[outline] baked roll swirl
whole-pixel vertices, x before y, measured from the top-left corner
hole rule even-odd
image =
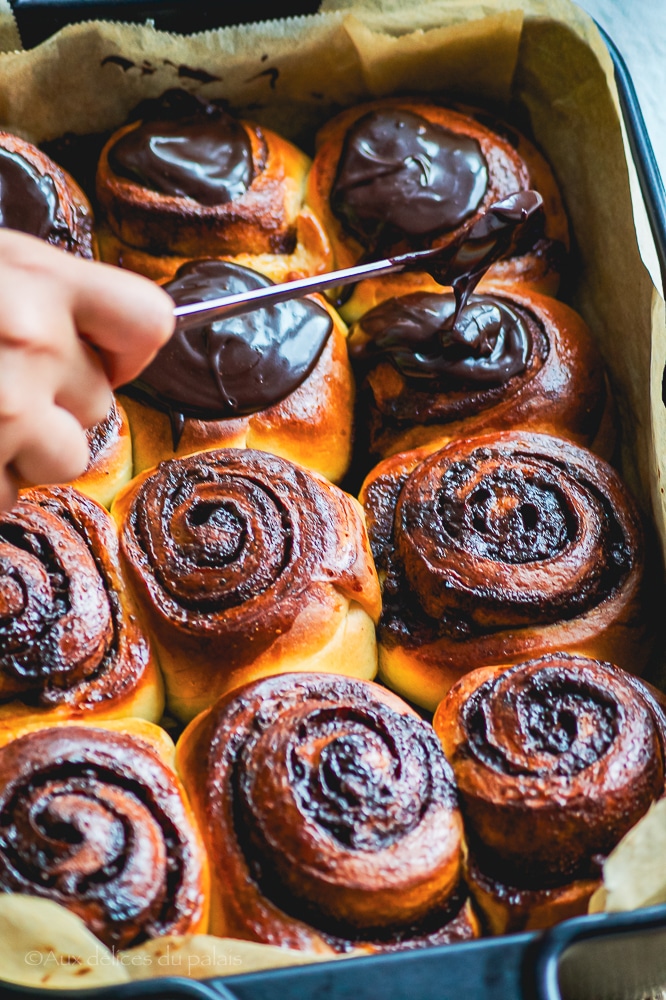
[[[641,519],[616,470],[593,453],[561,438],[537,433],[503,432],[455,441],[430,455],[419,449],[387,458],[368,475],[361,491],[373,551],[383,584],[383,610],[379,633],[379,666],[382,679],[412,701],[433,710],[455,680],[473,668],[490,663],[510,664],[550,651],[570,651],[609,660],[634,673],[640,673],[649,655],[653,630],[645,597],[645,555]]]
[[[171,764],[158,751],[168,738],[150,735],[159,728],[145,722],[136,735],[130,721],[128,732],[82,725],[64,725],[30,731],[0,747],[0,891],[29,894],[53,900],[77,914],[104,944],[117,950],[161,935],[206,932],[208,916],[208,865],[201,839],[184,792]]]
[[[135,475],[165,459],[223,447],[251,447],[277,454],[300,463],[338,483],[344,476],[351,461],[354,397],[354,383],[347,351],[347,326],[321,295],[290,301],[188,330],[177,330],[136,381],[118,390],[130,420]],[[186,263],[164,287],[179,306],[270,285],[270,281],[255,271],[223,260],[207,259]]]
[[[601,861],[664,791],[664,740],[666,717],[648,688],[637,679],[609,663],[578,656],[555,653],[507,669],[495,666],[476,669],[455,684],[437,709],[433,723],[457,778],[469,849],[465,876],[494,933],[542,928],[567,917],[586,912],[588,899],[599,883]]]
[[[96,190],[103,217],[99,232],[101,258],[158,280],[171,278],[185,261],[204,257],[223,257],[254,268],[280,281],[330,270],[331,254],[328,237],[316,214],[304,205],[305,180],[312,161],[302,150],[276,133],[253,122],[235,118],[214,102],[207,102],[184,92],[170,91],[159,101],[145,103],[138,118],[116,130],[104,145],[97,165]]]
[[[181,719],[189,719],[212,703],[219,695],[252,679],[289,670],[336,671],[371,678],[377,673],[375,627],[380,611],[379,586],[367,538],[362,509],[354,498],[316,474],[278,457],[254,450],[223,449],[166,461],[138,477],[117,495],[111,510],[121,526],[121,548],[131,584],[146,615],[164,674],[170,711]]]
[[[23,723],[27,717],[48,720],[136,716],[158,721],[164,704],[162,684],[154,655],[140,623],[137,608],[126,587],[120,567],[116,526],[106,509],[69,486],[22,490],[13,509],[0,516],[0,728]]]
[[[349,351],[360,382],[358,423],[366,427],[368,452],[377,459],[427,444],[439,447],[452,439],[495,430],[530,429],[567,437],[609,458],[615,439],[614,408],[602,358],[586,323],[578,313],[563,303],[520,286],[486,285],[484,293],[471,296],[458,315],[453,292],[418,291],[388,299],[362,316],[350,329]]]
[[[397,697],[375,683],[339,676],[316,674],[285,674],[249,684],[227,695],[191,723],[177,743],[177,762],[211,856],[217,858],[211,903],[211,932],[292,948],[343,951],[355,946],[375,951],[474,937],[479,929],[460,885],[462,827],[451,771],[431,726]]]
[[[132,445],[129,421],[124,407],[115,395],[106,418],[85,431],[89,449],[89,463],[83,474],[75,480],[70,485],[109,509],[112,501],[119,489],[131,479],[133,472]]]
[[[0,131],[0,226],[28,233],[77,256],[92,259],[96,254],[96,243],[93,233],[93,213],[89,200],[72,176],[35,145],[10,133]]]
[[[543,157],[524,136],[520,147],[475,118],[421,97],[392,97],[366,102],[344,111],[323,125],[316,137],[316,149],[308,179],[307,201],[329,232],[336,268],[348,267],[364,259],[379,259],[407,251],[457,244],[491,204],[518,192],[536,188],[544,199],[544,211],[525,232],[510,261],[491,268],[488,278],[525,283],[549,294],[555,294],[569,241],[567,220],[554,176]],[[422,273],[405,273],[360,281],[351,295],[341,296],[340,311],[350,323],[385,298],[425,287],[437,291],[440,285]]]

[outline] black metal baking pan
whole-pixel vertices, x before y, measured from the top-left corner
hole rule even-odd
[[[151,20],[157,29],[180,33],[191,33],[240,23],[251,23],[264,20],[269,16],[294,16],[315,13],[319,5],[319,0],[293,0],[280,4],[280,14],[273,8],[267,12],[265,0],[244,0],[242,7],[220,1],[191,3],[186,0],[10,0],[19,29],[24,47],[31,48],[47,38],[66,24],[99,19],[108,19],[140,23]]]
[[[198,981],[171,977],[76,991],[76,1000],[137,1000],[144,998],[208,1000],[666,1000],[666,904],[628,913],[585,916],[566,921],[547,931],[509,935],[458,944]],[[218,3],[192,5],[188,0],[10,0],[25,48],[34,46],[65,25],[97,18],[137,22],[151,19],[157,29],[185,33],[238,23],[238,8]],[[612,58],[624,121],[665,285],[666,281],[666,193],[628,68],[612,39],[598,27]],[[32,989],[0,981],[1,999],[65,1000],[75,995],[70,991]],[[316,12],[319,0],[291,0],[281,4],[279,16],[293,16]],[[246,0],[242,14],[244,23],[266,19],[264,4]]]

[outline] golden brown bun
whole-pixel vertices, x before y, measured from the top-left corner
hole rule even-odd
[[[586,912],[588,899],[599,883],[601,861],[664,792],[664,741],[666,717],[650,692],[639,680],[607,662],[556,653],[511,667],[497,666],[477,668],[456,683],[438,707],[433,724],[456,775],[469,851],[466,867],[467,882],[493,933],[543,928],[568,917]]]
[[[468,113],[461,112],[420,97],[387,97],[364,103],[341,112],[321,128],[316,138],[316,150],[308,179],[306,200],[323,223],[330,236],[336,269],[348,267],[362,260],[365,251],[358,239],[346,230],[331,209],[330,198],[347,132],[356,121],[371,111],[397,107],[417,114],[434,124],[477,141],[488,166],[488,186],[479,207],[455,229],[435,237],[425,237],[409,246],[392,247],[381,257],[409,249],[419,249],[429,246],[448,246],[466,232],[489,206],[517,191],[535,187],[544,198],[544,221],[542,238],[530,247],[522,247],[516,256],[494,265],[488,273],[488,279],[512,283],[518,281],[546,294],[556,294],[559,287],[561,270],[569,248],[569,226],[558,186],[550,167],[541,154],[525,135],[512,128],[510,137],[492,129]],[[427,287],[436,291],[440,286],[426,275],[406,272],[363,281],[357,285],[350,296],[343,295],[340,310],[347,322],[352,323],[367,309],[383,298],[408,292],[417,287]]]
[[[211,905],[211,933],[298,949],[343,952],[352,947],[375,951],[420,947],[478,936],[478,922],[466,901],[460,882],[462,824],[450,769],[430,724],[422,721],[408,705],[379,685],[338,675],[297,673],[257,681],[227,695],[191,723],[177,742],[177,762],[211,857],[216,858]],[[260,885],[256,872],[271,871],[270,884]]]
[[[0,626],[0,728],[11,728],[31,720],[51,721],[120,718],[136,715],[156,722],[161,716],[164,703],[162,682],[155,659],[120,568],[117,531],[111,516],[102,506],[71,487],[40,487],[22,491],[13,509],[0,515],[0,540],[6,596]]]
[[[210,875],[205,849],[184,790],[173,768],[173,744],[160,728],[144,721],[129,719],[122,725],[89,726],[72,724],[27,728],[10,741],[0,739],[0,794],[5,835],[0,851],[0,885],[3,892],[16,892],[52,900],[76,913],[106,946],[115,949],[167,934],[205,933],[208,925]]]
[[[488,283],[478,292],[516,312],[525,324],[530,341],[524,369],[500,384],[441,382],[426,379],[410,380],[382,353],[357,364],[364,377],[359,389],[360,403],[359,422],[367,428],[368,452],[375,460],[425,445],[434,450],[454,439],[492,431],[527,429],[566,437],[610,459],[616,439],[616,414],[603,360],[586,322],[572,308],[549,296],[541,295],[522,285],[505,286]],[[356,349],[370,343],[404,308],[418,308],[424,300],[423,289],[411,295],[386,302],[382,309],[366,314],[350,329],[349,343],[352,360]],[[443,301],[450,300],[450,290],[439,289]],[[381,315],[388,317],[383,327]]]
[[[171,278],[183,261],[205,257],[228,259],[253,268],[276,280],[287,280],[330,270],[332,257],[327,233],[315,213],[304,205],[304,191],[311,160],[305,153],[283,137],[250,121],[240,122],[251,144],[254,178],[245,193],[227,203],[207,206],[189,197],[164,194],[115,173],[109,161],[109,152],[123,136],[140,126],[142,121],[135,121],[118,129],[103,146],[98,165],[96,189],[103,216],[99,230],[101,259],[160,280]]]
[[[332,253],[328,238],[321,223],[308,207],[304,206],[295,220],[295,240],[292,252],[274,253],[237,252],[225,254],[216,254],[205,251],[205,239],[201,243],[206,256],[226,260],[258,271],[276,282],[285,282],[333,270]],[[172,279],[180,266],[193,258],[189,255],[169,254],[159,254],[124,243],[109,226],[101,222],[96,228],[100,257],[104,261],[141,274],[159,282]]]
[[[109,509],[117,491],[129,481],[133,473],[131,433],[127,414],[121,402],[115,396],[110,411],[105,419],[86,431],[90,455],[89,463],[84,473],[69,484]]]
[[[379,586],[369,547],[362,510],[356,500],[322,477],[276,456],[250,449],[224,449],[167,461],[135,478],[115,499],[112,511],[120,526],[122,552],[130,583],[147,618],[165,678],[169,711],[187,721],[224,693],[257,678],[290,670],[340,672],[371,679],[377,670],[375,628],[380,612]]]
[[[302,465],[325,476],[333,482],[340,482],[348,470],[351,458],[354,402],[354,381],[348,356],[346,324],[320,294],[309,297],[324,307],[331,317],[333,328],[313,369],[301,385],[280,402],[247,416],[206,421],[186,416],[181,437],[175,449],[170,416],[121,392],[120,397],[128,415],[132,438],[134,475],[156,465],[162,460],[225,447],[252,448],[273,453]]]
[[[433,711],[455,681],[473,669],[491,663],[513,664],[557,649],[608,660],[638,675],[645,667],[654,638],[654,623],[648,609],[643,529],[633,502],[615,470],[593,453],[558,437],[526,432],[505,432],[458,440],[429,455],[426,449],[395,455],[379,464],[367,477],[361,491],[373,551],[383,587],[383,614],[378,634],[380,678],[408,699]]]
[[[23,158],[40,176],[52,178],[58,205],[57,209],[59,221],[57,232],[48,238],[48,242],[77,256],[89,259],[97,258],[97,245],[93,230],[93,212],[89,200],[72,176],[35,145],[11,133],[0,131],[0,148]]]

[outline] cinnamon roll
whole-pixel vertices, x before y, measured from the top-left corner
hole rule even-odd
[[[510,664],[551,651],[569,651],[609,660],[639,675],[649,656],[653,633],[645,592],[645,553],[641,519],[616,470],[593,453],[561,438],[537,433],[504,432],[458,440],[429,455],[423,449],[394,455],[378,465],[366,479],[361,492],[373,552],[383,584],[383,609],[379,632],[379,675],[392,687],[417,704],[433,710],[456,679],[472,669],[490,663]]]
[[[22,893],[49,899],[76,913],[105,945],[117,950],[161,935],[206,932],[208,919],[208,863],[199,832],[182,787],[170,762],[159,752],[165,737],[150,739],[150,726],[145,722],[135,735],[130,721],[127,732],[82,725],[62,725],[30,731],[0,747],[0,891]]]
[[[96,189],[103,219],[99,228],[101,258],[158,280],[171,278],[185,261],[205,257],[222,257],[263,272],[275,280],[285,280],[330,270],[331,252],[327,234],[315,213],[304,205],[305,180],[312,161],[304,152],[278,134],[249,121],[236,119],[220,105],[181,91],[168,91],[160,100],[144,103],[140,117],[117,129],[103,146],[98,163]]]
[[[0,729],[24,723],[26,719],[57,720],[136,716],[158,721],[163,709],[163,688],[157,665],[120,570],[117,530],[108,512],[99,504],[68,486],[22,490],[13,510],[0,514]]]
[[[434,725],[457,778],[469,850],[465,871],[468,883],[492,933],[538,929],[586,911],[591,892],[599,885],[601,861],[664,791],[664,744],[666,717],[650,690],[637,679],[607,662],[556,653],[505,669],[495,666],[474,670],[453,686],[435,712]]]
[[[89,200],[72,176],[35,145],[10,133],[0,131],[0,226],[28,233],[77,256],[92,259],[96,254],[96,242],[93,235],[93,214]]]
[[[530,429],[567,437],[609,458],[615,440],[615,420],[610,388],[600,353],[584,320],[573,309],[549,296],[540,295],[521,286],[488,286],[483,294],[473,295],[459,311],[452,291],[418,291],[388,299],[362,316],[350,329],[349,351],[361,385],[359,392],[359,425],[366,427],[367,451],[376,459],[424,445],[442,446],[450,440],[493,430]]]
[[[113,499],[120,488],[128,483],[133,474],[132,447],[129,422],[125,409],[119,400],[114,396],[111,407],[105,419],[87,430],[86,434],[90,456],[88,466],[82,475],[69,484],[109,509]]]
[[[178,766],[211,857],[217,858],[211,896],[211,932],[290,948],[342,952],[354,948],[381,951],[461,940],[478,935],[478,924],[460,882],[462,829],[452,774],[432,727],[396,696],[372,682],[320,674],[285,674],[249,684],[227,695],[189,725],[176,745]]]
[[[165,677],[168,709],[178,718],[188,720],[223,693],[256,678],[282,672],[312,670],[342,672],[371,679],[377,672],[375,626],[380,610],[379,586],[368,542],[362,510],[355,499],[320,476],[279,457],[253,450],[222,449],[164,462],[136,478],[117,496],[111,510],[121,526],[121,549],[133,589],[146,615]]]
[[[136,381],[119,389],[131,426],[135,474],[169,458],[222,447],[251,447],[287,457],[339,483],[350,465],[352,443],[354,384],[347,351],[345,324],[321,295],[284,302],[236,317],[214,321],[195,329],[178,330]],[[186,263],[165,287],[178,305],[215,298],[269,285],[270,281],[257,272],[226,261],[207,259]]]
[[[348,267],[364,259],[378,259],[409,250],[450,246],[460,240],[490,205],[517,192],[535,188],[544,196],[544,211],[524,233],[510,260],[490,269],[489,277],[502,281],[526,283],[548,294],[555,294],[569,245],[568,224],[556,181],[545,159],[524,135],[519,146],[473,117],[421,97],[390,97],[367,102],[344,111],[325,124],[316,136],[316,151],[308,178],[307,201],[330,233],[336,268]],[[440,285],[423,274],[403,274],[364,280],[340,304],[341,313],[349,323],[387,297],[426,287],[436,292]]]

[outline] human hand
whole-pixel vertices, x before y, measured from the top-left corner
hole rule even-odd
[[[173,303],[167,293],[147,278],[109,265],[78,258],[31,236],[0,228],[0,484],[0,509],[11,507],[15,501],[18,481],[31,484],[70,481],[84,472],[89,460],[85,429],[104,419],[111,405],[111,390],[136,377],[174,330]]]

